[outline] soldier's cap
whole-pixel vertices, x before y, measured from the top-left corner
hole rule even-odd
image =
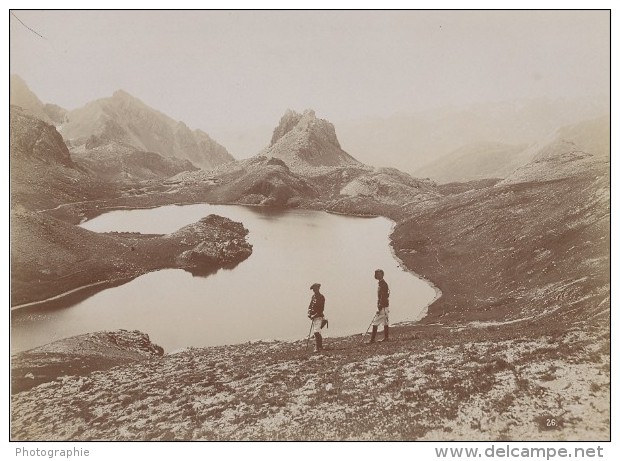
[[[310,289],[314,289],[316,286],[316,288],[320,288],[321,284],[319,283],[315,283],[311,285],[310,288]]]

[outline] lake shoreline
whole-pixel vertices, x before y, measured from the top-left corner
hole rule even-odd
[[[77,367],[46,384],[12,396],[11,437],[16,440],[368,440],[490,441],[505,440],[555,441],[560,440],[601,441],[610,439],[610,331],[605,321],[609,313],[609,274],[598,266],[590,284],[575,284],[566,292],[540,288],[582,279],[576,262],[569,260],[556,267],[554,254],[566,254],[565,246],[581,244],[572,254],[580,261],[602,254],[586,242],[605,235],[609,226],[585,230],[573,240],[560,240],[542,261],[531,257],[548,229],[553,212],[566,203],[582,203],[591,189],[576,180],[500,187],[447,197],[444,202],[423,204],[391,216],[397,224],[390,235],[391,248],[404,265],[434,279],[443,294],[431,303],[423,322],[394,326],[390,342],[362,346],[359,335],[339,337],[331,349],[317,355],[305,350],[305,340],[291,342],[267,341],[201,348],[190,348],[132,364],[93,372]],[[527,206],[530,227],[521,225],[520,218],[509,211]],[[467,327],[472,321],[501,322],[484,328]],[[522,250],[510,254],[516,238],[524,242]],[[545,317],[527,320],[532,308]],[[562,222],[575,226],[573,213]],[[550,428],[544,422],[554,419],[557,424]],[[535,271],[537,277],[526,277],[527,270]],[[527,201],[544,195],[545,201]],[[381,400],[375,398],[378,386],[381,390]],[[518,317],[521,322],[503,322]],[[487,280],[506,283],[485,284]]]
[[[390,220],[392,225],[389,236],[389,246],[392,256],[399,264],[399,266],[419,279],[427,283],[435,292],[434,298],[425,305],[418,316],[411,321],[399,322],[400,323],[412,324],[420,321],[428,315],[430,307],[441,298],[443,292],[435,283],[425,276],[416,272],[407,266],[405,262],[396,254],[395,243],[392,237],[397,224],[394,220]]]
[[[383,217],[375,217],[371,220],[363,219],[359,221],[357,216],[346,216],[339,213],[335,215],[351,219],[330,218],[331,213],[320,210],[309,210],[297,208],[288,210],[281,210],[281,213],[271,213],[265,209],[267,216],[277,216],[278,221],[287,216],[281,223],[296,223],[300,230],[308,229],[307,225],[314,223],[319,226],[334,226],[333,231],[339,232],[340,238],[344,238],[352,244],[338,247],[343,250],[350,247],[349,251],[344,253],[338,258],[341,262],[344,272],[348,271],[346,262],[352,258],[361,263],[368,259],[368,262],[374,261],[372,269],[375,263],[382,267],[389,268],[393,274],[389,280],[400,287],[394,300],[394,305],[399,306],[399,310],[395,314],[393,322],[404,323],[416,322],[425,315],[429,305],[437,298],[438,290],[426,281],[403,266],[399,266],[400,261],[391,247],[389,236],[394,227],[393,221]],[[127,208],[122,208],[123,212],[87,227],[89,234],[94,231],[98,234],[109,237],[125,239],[131,237],[155,238],[162,235],[171,229],[191,221],[204,214],[218,214],[246,224],[262,242],[262,235],[280,235],[273,238],[273,242],[283,242],[282,238],[286,239],[287,244],[286,248],[297,248],[304,243],[286,237],[286,228],[281,226],[284,235],[275,229],[266,231],[262,222],[268,223],[262,218],[256,219],[264,214],[251,211],[245,211],[248,207],[236,204],[232,205],[217,205],[212,207],[191,207],[187,209],[165,206],[160,214],[138,214],[134,220],[129,214],[126,225],[114,226],[119,218],[123,222]],[[47,309],[53,309],[73,306],[76,302],[89,306],[93,303],[82,303],[90,296],[110,287],[121,285],[147,273],[168,268],[173,269],[178,267],[173,266],[161,268],[157,267],[148,272],[131,274],[121,278],[117,277],[91,282],[56,295],[48,299],[14,306],[12,312],[16,319],[22,319],[25,323],[28,313],[42,313]],[[349,312],[351,307],[365,302],[374,295],[371,282],[368,286],[364,282],[366,275],[351,267],[352,273],[357,272],[356,279],[365,286],[359,288],[365,293],[362,297],[358,296],[355,302],[351,296],[355,295],[359,290],[349,293],[347,287],[332,286],[332,297],[327,293],[331,302],[337,309],[331,314],[336,316],[330,319],[336,327],[335,331],[330,330],[328,335],[335,338],[344,335],[356,334],[360,328],[366,328],[357,324],[358,314]],[[257,335],[245,335],[233,334],[227,342],[210,340],[202,343],[198,341],[189,339],[185,341],[166,341],[167,335],[161,331],[157,325],[153,326],[148,322],[141,322],[133,323],[130,318],[120,323],[116,323],[114,327],[122,328],[126,325],[147,332],[157,338],[167,351],[192,346],[197,347],[221,344],[235,344],[250,339],[259,339],[274,338],[278,340],[294,340],[298,338],[297,329],[290,330],[294,333],[282,335],[283,331],[272,332],[269,328],[265,331],[259,331]],[[92,331],[113,327],[111,325],[97,325],[93,322],[86,322],[86,327],[80,330],[70,329],[63,334],[50,337],[49,341],[81,332]],[[23,340],[18,350],[25,350],[44,344],[43,340],[47,339],[44,334],[41,339],[32,341]],[[122,299],[116,299],[108,293],[104,298],[113,303],[108,306],[102,305],[100,309],[109,309],[113,313],[116,305],[122,305]],[[359,245],[360,240],[351,240],[348,235],[366,235],[366,242],[370,246],[365,250],[360,250]],[[152,227],[151,226],[135,227],[134,222],[154,222],[169,223],[169,225]],[[253,263],[252,268],[262,267],[265,263],[264,258],[259,258]],[[234,286],[245,286],[250,287],[251,282],[236,278],[237,282]],[[280,243],[276,246],[270,245],[266,247],[262,243],[260,247],[269,249],[269,254],[283,245]],[[215,289],[222,293],[227,293],[232,287],[220,288],[216,278]],[[243,301],[233,296],[230,300],[242,307]],[[189,298],[182,301],[178,300],[186,306],[194,305]],[[144,253],[140,247],[136,247],[136,251],[130,255]],[[157,287],[161,287],[165,279],[158,279]],[[368,231],[358,232],[356,226],[360,226]],[[328,278],[334,280],[342,270]],[[50,312],[50,320],[56,317],[56,313]],[[98,276],[97,271],[90,271],[91,276]],[[257,299],[261,299],[262,290],[257,293]],[[153,300],[153,307],[158,305],[157,300]],[[325,227],[327,233],[331,227]],[[288,296],[282,302],[292,298]],[[313,245],[319,244],[315,239]],[[355,268],[362,267],[356,263]],[[146,282],[138,282],[143,286]],[[132,290],[131,287],[122,290]],[[264,249],[260,253],[265,255]],[[230,279],[228,275],[224,280]],[[182,219],[173,218],[177,216]],[[185,277],[180,275],[174,277]],[[320,264],[320,260],[315,263]],[[370,245],[371,241],[375,244]]]
[[[330,214],[341,216],[359,218],[371,218],[382,217],[392,222],[392,227],[388,236],[390,252],[401,267],[415,277],[422,280],[431,286],[435,291],[435,297],[424,309],[424,314],[416,316],[412,321],[418,321],[427,314],[429,306],[435,302],[441,295],[441,290],[427,277],[412,270],[397,256],[391,236],[396,223],[391,217],[372,214],[354,213],[349,213],[330,210],[326,207],[297,207],[291,208],[273,207],[257,204],[250,204],[231,202],[205,202],[178,201],[171,203],[144,205],[123,205],[119,204],[107,206],[100,206],[102,202],[80,202],[80,205],[99,203],[95,208],[89,208],[86,212],[90,220],[109,212],[118,211],[146,210],[169,206],[214,205],[238,206],[286,212],[296,210],[320,211]],[[153,271],[176,267],[162,267],[144,268],[129,274],[115,277],[108,277],[103,280],[107,273],[90,268],[90,280],[85,280],[82,285],[75,287],[70,284],[54,284],[47,290],[39,294],[43,298],[21,303],[10,308],[12,312],[19,310],[32,308],[37,309],[49,302],[72,295],[79,291],[88,289],[97,286],[90,294],[94,294],[109,287],[121,285],[129,282],[140,276]],[[119,238],[124,241],[122,233],[102,233],[108,237]],[[59,286],[66,291],[56,292]]]
[[[29,244],[29,232],[33,229],[52,229],[63,251],[68,252],[74,249],[78,241],[81,253],[75,256],[83,259],[77,271],[73,260],[53,268],[55,276],[40,277],[35,284],[29,279],[20,280],[13,276],[12,301],[11,311],[16,312],[25,309],[37,309],[47,302],[53,302],[67,296],[78,295],[81,290],[93,289],[92,294],[101,291],[111,284],[120,285],[152,271],[170,268],[184,269],[192,272],[196,270],[211,271],[237,264],[251,254],[251,247],[246,243],[229,246],[227,256],[216,254],[198,256],[206,260],[196,263],[181,259],[183,253],[198,255],[197,248],[208,235],[218,248],[232,241],[238,242],[245,241],[246,231],[241,224],[216,216],[209,216],[167,235],[160,235],[116,232],[108,233],[96,233],[65,222],[50,219],[33,212],[14,212],[11,217],[14,232],[21,237],[14,244],[24,246],[13,250],[24,254]],[[41,272],[39,266],[30,260],[20,266],[12,267],[13,272]],[[49,254],[36,256],[60,259],[51,251]]]

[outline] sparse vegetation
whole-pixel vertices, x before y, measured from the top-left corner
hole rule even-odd
[[[65,172],[73,168],[58,138],[46,127],[35,123],[32,127],[51,136],[42,147],[58,147],[61,163],[39,194],[50,192],[45,209],[33,208],[25,169],[13,196],[19,201],[13,209],[13,303],[41,299],[84,284],[108,280],[111,273],[128,279],[146,270],[178,264],[193,268],[199,263],[220,264],[200,242],[237,240],[240,251],[232,255],[233,262],[249,255],[243,243],[244,229],[237,223],[199,223],[184,230],[176,243],[164,245],[161,237],[127,234],[94,235],[69,224],[114,208],[155,206],[169,203],[218,202],[277,204],[361,215],[381,214],[396,222],[390,243],[401,263],[434,283],[443,292],[422,321],[393,327],[392,342],[361,347],[358,336],[341,339],[320,355],[308,355],[302,342],[261,342],[183,351],[160,357],[157,347],[146,347],[149,353],[135,355],[136,344],[116,341],[126,335],[104,334],[112,344],[92,355],[68,349],[71,339],[53,345],[51,350],[13,357],[11,436],[14,440],[553,440],[608,440],[610,436],[610,388],[609,159],[556,152],[560,142],[510,180],[438,188],[430,181],[418,180],[392,169],[376,169],[351,162],[308,173],[297,164],[298,175],[277,161],[257,157],[209,172],[183,173],[173,179],[97,189],[99,196],[80,195],[80,171]],[[330,128],[319,139],[336,147],[335,132],[325,123],[307,123]],[[312,136],[306,136],[296,162],[309,152]],[[58,183],[57,178],[77,177],[70,188]],[[291,146],[296,140],[284,134]]]

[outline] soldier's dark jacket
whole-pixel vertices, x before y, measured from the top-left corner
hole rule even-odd
[[[325,300],[324,296],[320,293],[313,295],[310,304],[308,308],[308,317],[312,319],[323,316]]]
[[[378,283],[378,299],[377,306],[379,309],[389,307],[389,288],[387,282],[381,278]]]

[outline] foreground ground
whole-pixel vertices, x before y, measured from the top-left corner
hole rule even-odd
[[[609,164],[601,161],[576,174],[526,182],[463,187],[446,194],[405,203],[379,204],[371,195],[299,203],[304,206],[354,214],[382,213],[397,222],[391,238],[395,255],[409,268],[436,284],[443,293],[419,324],[395,326],[391,343],[363,346],[359,337],[327,339],[328,350],[318,356],[305,351],[305,341],[257,343],[189,350],[166,356],[137,333],[106,333],[79,344],[64,342],[13,357],[13,382],[11,436],[14,440],[562,440],[610,440],[610,389]],[[123,199],[105,206],[152,206],[163,197],[154,191],[134,201]],[[82,202],[78,209],[56,208],[76,218],[98,212]],[[42,220],[22,229],[54,230],[57,221]],[[142,237],[109,236],[111,248],[133,237],[137,246]],[[180,202],[198,199],[185,188],[185,196],[168,196]],[[55,270],[71,269],[71,264],[52,264]]]
[[[127,353],[117,360],[124,365],[99,371],[77,369],[66,375],[13,396],[12,438],[16,440],[505,440],[605,440],[609,438],[609,348],[605,339],[576,328],[567,331],[526,323],[498,328],[473,329],[456,326],[400,326],[395,328],[392,343],[363,345],[359,336],[326,340],[328,350],[318,355],[305,350],[305,343],[261,342],[231,346],[189,350],[161,357],[156,351],[127,366]],[[59,356],[66,362],[69,351],[61,346],[47,350],[48,360]]]

